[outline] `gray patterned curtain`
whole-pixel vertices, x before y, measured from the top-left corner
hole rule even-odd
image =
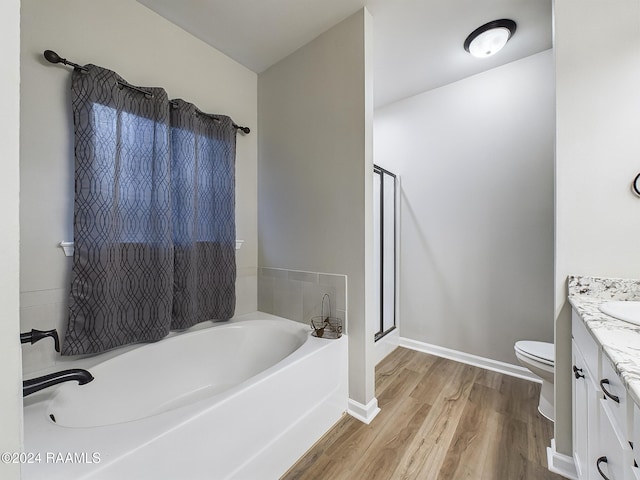
[[[182,329],[205,320],[226,320],[233,315],[235,303],[235,225],[234,212],[235,130],[228,116],[211,117],[198,114],[194,106],[181,101],[170,102],[165,91],[159,88],[145,88],[151,96],[123,86],[126,82],[112,71],[88,64],[88,72],[74,71],[72,81],[72,101],[75,131],[75,158],[74,253],[68,322],[62,355],[97,353],[130,343],[160,340],[172,329]]]
[[[173,235],[175,247],[175,266],[172,328],[181,329],[209,319],[230,319],[234,314],[236,269],[235,258],[235,160],[236,132],[230,117],[203,114],[192,104],[179,100],[173,100],[171,109],[172,155]]]

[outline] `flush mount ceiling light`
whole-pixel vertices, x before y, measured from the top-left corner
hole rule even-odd
[[[507,42],[516,31],[516,24],[513,20],[505,19],[500,19],[485,24],[473,31],[467,38],[464,43],[464,49],[476,58],[484,58],[493,55],[503,48]]]

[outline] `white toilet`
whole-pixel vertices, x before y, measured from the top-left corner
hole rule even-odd
[[[540,394],[538,410],[544,416],[554,422],[554,371],[555,355],[554,344],[545,342],[533,341],[519,341],[515,343],[515,353],[520,364],[528,369],[534,374],[542,379],[542,385]]]

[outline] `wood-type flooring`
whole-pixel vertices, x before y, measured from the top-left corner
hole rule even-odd
[[[538,413],[537,406],[540,385],[535,383],[404,348],[398,348],[376,367],[376,394],[381,412],[368,426],[346,415],[301,458],[281,479],[286,480],[447,480],[451,479],[492,480],[547,480],[564,478],[547,470],[546,449],[553,435],[553,424]]]

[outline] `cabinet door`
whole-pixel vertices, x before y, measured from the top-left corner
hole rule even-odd
[[[626,480],[632,472],[631,468],[633,464],[631,451],[626,440],[620,436],[621,432],[618,431],[615,419],[609,409],[605,408],[605,399],[600,400],[600,413],[599,430],[597,438],[598,443],[591,460],[597,474],[592,476],[599,480],[605,479],[612,480]]]
[[[579,480],[591,478],[589,474],[589,450],[588,446],[589,436],[589,393],[588,382],[586,376],[588,374],[583,357],[574,340],[572,344],[573,368],[574,370],[572,378],[573,412],[573,455]]]
[[[633,456],[636,464],[640,465],[640,409],[634,401],[632,404],[632,435],[631,435],[633,447]],[[640,471],[639,473],[638,477],[640,477]]]

